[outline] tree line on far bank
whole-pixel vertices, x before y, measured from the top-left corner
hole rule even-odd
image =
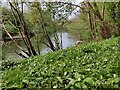
[[[43,43],[53,51],[58,51],[56,50],[62,49],[62,39],[62,34],[59,36],[57,32],[64,30],[77,34],[82,40],[88,39],[93,40],[105,39],[109,38],[113,35],[115,36],[119,36],[120,34],[120,2],[81,2],[79,6],[70,2],[42,2],[44,3],[38,2],[8,2],[9,8],[7,8],[3,6],[2,9],[2,24],[3,30],[2,28],[3,34],[3,40],[7,37],[9,37],[14,43],[17,47],[30,57],[31,56],[41,55],[40,54],[40,43]],[[25,50],[18,45],[16,41],[13,37],[17,35],[20,35],[25,45],[27,50]],[[75,8],[81,8],[77,11],[81,14],[77,15],[77,19],[75,18],[71,20],[68,19],[71,14],[77,9]],[[36,51],[33,44],[31,41],[31,36],[34,36],[36,39],[37,48]],[[53,43],[50,37],[51,35],[55,37],[54,38],[55,46]],[[16,51],[17,54],[25,58],[26,58],[23,54],[19,53]],[[25,7],[26,5],[27,9],[25,12]]]

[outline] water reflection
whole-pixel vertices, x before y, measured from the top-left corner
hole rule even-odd
[[[62,34],[62,45],[63,49],[64,49],[71,46],[75,45],[75,44],[78,39],[78,38],[71,34],[66,32],[60,32],[62,33],[58,33],[59,37],[59,41],[60,39],[61,41],[60,34]],[[51,51],[51,49],[46,47],[47,48],[42,48],[41,53],[42,54],[46,53]],[[54,38],[52,37],[51,39],[54,44],[56,44],[54,42]]]
[[[59,38],[60,40],[60,34],[62,34],[62,46],[64,50],[66,48],[74,45],[78,39],[78,37],[76,37],[76,36],[66,32],[60,32],[59,34],[58,32]],[[20,58],[20,56],[18,56],[15,52],[15,51],[19,51],[19,50],[14,44],[11,40],[10,42],[7,42],[7,46],[3,46],[3,51],[7,57],[7,59],[12,58]],[[42,45],[41,50],[41,54],[44,54],[51,51],[52,50],[44,45]],[[21,47],[25,49],[25,46],[23,41],[19,40],[17,42]],[[54,41],[54,39],[52,36],[51,38],[52,41],[55,45]],[[36,41],[31,41],[34,42],[33,44],[35,44]],[[37,45],[33,45],[35,46]],[[36,48],[38,47],[34,47]],[[8,46],[10,47],[7,47]]]

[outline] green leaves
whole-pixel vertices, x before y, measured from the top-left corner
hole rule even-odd
[[[118,55],[117,53],[118,51],[116,47],[118,45],[117,40],[119,39],[115,38],[114,38],[96,43],[88,43],[87,45],[83,45],[75,47],[68,48],[67,50],[49,53],[45,55],[41,56],[38,56],[20,61],[19,63],[15,63],[13,67],[7,68],[4,69],[2,76],[2,87],[12,87],[13,84],[19,88],[23,88],[23,86],[27,84],[29,89],[34,87],[53,88],[94,88],[92,87],[100,88],[98,87],[107,88],[117,88],[118,86],[119,81],[120,81],[118,77]],[[3,62],[4,67],[9,65],[12,61],[10,62]],[[83,50],[91,50],[92,52],[87,53]]]
[[[60,78],[62,77],[56,77],[59,81],[61,83],[64,81]]]
[[[22,80],[23,83],[28,84],[29,84],[29,81],[27,80]]]
[[[75,80],[71,78],[66,78],[71,81],[66,85],[65,89],[66,88],[70,88],[69,87],[75,84],[76,80]]]
[[[80,88],[81,88],[81,84],[79,83],[75,83],[75,87]]]
[[[80,75],[81,76],[77,71],[75,74],[75,79],[79,81],[81,80],[81,79]]]
[[[83,81],[84,84],[86,82],[92,86],[94,85],[94,81],[89,77],[87,78],[84,80]]]

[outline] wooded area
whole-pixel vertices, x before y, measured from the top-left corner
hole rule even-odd
[[[117,76],[118,76],[117,71],[118,71],[117,60],[118,59],[117,48],[120,45],[114,41],[112,44],[112,40],[118,40],[120,35],[120,2],[87,2],[85,1],[77,3],[73,3],[72,0],[67,2],[63,1],[55,2],[7,2],[2,3],[1,1],[2,18],[0,31],[2,31],[0,39],[0,43],[3,48],[2,51],[2,62],[3,68],[2,68],[4,75],[3,86],[7,85],[7,73],[9,73],[9,70],[14,73],[18,70],[22,78],[20,78],[21,83],[14,83],[20,87],[28,87],[24,85],[28,85],[30,87],[35,87],[35,82],[33,85],[29,83],[28,77],[32,74],[28,74],[30,72],[26,71],[28,76],[27,77],[27,81],[25,81],[21,70],[17,65],[19,65],[27,70],[27,66],[32,65],[30,67],[34,68],[33,63],[37,63],[39,60],[38,66],[42,67],[42,71],[36,70],[43,76],[41,80],[47,79],[44,82],[40,81],[40,88],[51,88],[55,87],[60,88],[105,88],[105,86],[110,87],[118,88],[117,84],[120,82],[116,80]],[[66,42],[64,36],[63,32],[71,33],[75,37],[77,37],[77,40],[72,47],[64,48],[64,43]],[[15,53],[22,58],[22,62],[16,59],[8,60],[7,61],[7,57],[11,54],[5,51],[6,46],[11,50],[13,50],[9,48],[14,48]],[[101,69],[98,71],[97,70],[96,67],[100,68],[101,66],[94,64],[98,62],[102,66],[102,70],[104,67],[103,63],[107,69],[106,70],[111,74],[107,76],[103,75]],[[51,83],[47,78],[47,74],[43,74],[45,73],[43,69],[45,66],[49,72],[46,72],[57,77],[57,80],[48,75],[51,79]],[[52,51],[44,56],[41,54],[43,45]],[[89,71],[86,67],[90,66],[90,70],[93,70],[92,73],[96,72],[95,74],[88,73],[83,68],[85,62],[85,68]],[[69,70],[72,66],[78,69],[71,71]],[[53,68],[57,70],[53,75],[52,69],[54,72]],[[48,63],[52,63],[56,66],[54,67]],[[78,77],[80,77],[82,81],[79,82]],[[97,78],[104,81],[97,81]],[[85,72],[79,72],[79,70],[83,70]],[[112,49],[114,53],[114,57],[112,54]],[[59,62],[61,68],[59,71]],[[8,86],[12,84],[8,82]],[[89,74],[92,75],[89,79]],[[116,76],[112,78],[113,75],[117,75]],[[115,62],[112,65],[111,62]],[[93,66],[96,69],[92,69]],[[71,74],[68,77],[67,74]],[[52,80],[56,80],[53,83]],[[104,74],[106,72],[103,70]],[[14,74],[9,74],[10,76]],[[109,83],[110,79],[112,81]],[[95,85],[94,81],[97,83]],[[100,75],[97,74],[97,71]],[[109,63],[105,62],[109,61]],[[81,67],[81,69],[77,68]],[[96,78],[94,77],[96,74]],[[11,83],[13,79],[12,77]],[[17,68],[13,67],[16,66]],[[88,61],[93,60],[94,61]],[[111,66],[108,65],[111,64]],[[97,45],[98,42],[98,47]],[[13,47],[18,47],[16,48]],[[79,64],[80,61],[80,66]]]
[[[30,40],[31,36],[33,36],[37,38],[41,38],[40,42],[41,42],[54,51],[61,49],[62,49],[62,40],[59,40],[57,33],[63,30],[73,31],[71,32],[74,33],[80,33],[81,36],[80,39],[83,40],[86,38],[94,40],[104,39],[109,38],[113,35],[115,36],[119,36],[120,20],[119,22],[120,14],[120,9],[119,11],[120,6],[120,2],[99,2],[101,3],[93,2],[81,2],[80,5],[74,4],[70,2],[42,2],[44,3],[36,2],[9,2],[9,8],[3,6],[2,9],[2,13],[3,39],[1,40],[1,44],[4,39],[4,41],[9,38],[14,41],[15,45],[17,45],[19,49],[20,49],[29,56],[38,55],[40,54],[39,45],[39,41],[36,42],[38,47],[37,52],[34,48]],[[73,12],[76,8],[79,8],[80,15],[78,15],[78,21],[81,25],[81,27],[71,27],[76,29],[75,30],[71,30],[70,26],[72,25],[72,20],[67,19]],[[27,51],[24,51],[15,41],[13,37],[15,37],[13,36],[17,35],[21,36],[22,40],[23,40],[25,45],[26,45]],[[51,35],[54,35],[55,46],[53,43],[50,38]],[[82,36],[86,33],[83,32],[88,32],[88,35]],[[85,24],[89,24],[87,26],[83,27]],[[49,43],[44,42],[43,38],[44,39]],[[26,12],[25,10],[25,5],[27,8]],[[62,38],[62,34],[60,37]],[[80,22],[85,22],[83,23]]]

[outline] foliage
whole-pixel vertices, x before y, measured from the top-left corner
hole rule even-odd
[[[13,25],[14,21],[11,10],[7,9],[9,8],[3,7],[2,8],[2,20],[5,24],[7,30],[13,35],[18,34],[18,32],[17,28]],[[5,31],[3,29],[2,31],[3,37],[4,39],[7,35]]]
[[[113,33],[115,33],[115,35],[120,35],[120,31],[119,33],[120,27],[120,2],[110,2],[112,3],[107,3],[107,6],[108,14],[111,20],[113,25],[114,25],[114,28],[117,27],[116,30],[117,28],[116,32],[115,29]]]
[[[120,83],[118,75],[119,68],[118,67],[118,42],[117,44],[118,38],[111,38],[103,41],[97,42],[92,42],[77,46],[72,47],[64,50],[62,50],[55,52],[51,52],[45,55],[41,56],[37,56],[19,61],[15,66],[9,68],[2,71],[2,88],[26,88],[24,87],[31,88],[58,88],[76,88],[74,89],[81,88],[101,88],[99,89],[106,88],[118,88],[118,84]]]
[[[11,3],[9,2],[11,8],[5,8],[3,5],[3,10],[2,14],[3,18],[3,22],[7,31],[12,35],[22,35],[23,32],[24,39],[23,37],[22,37],[25,44],[27,48],[27,50],[26,54],[29,53],[28,56],[37,55],[41,54],[40,53],[39,45],[40,43],[41,42],[54,51],[61,49],[62,49],[62,34],[60,35],[56,34],[62,30],[66,31],[67,30],[73,33],[79,37],[79,39],[83,39],[87,41],[90,39],[98,40],[102,38],[108,38],[112,35],[118,36],[117,35],[119,34],[117,34],[119,27],[119,22],[118,18],[119,14],[119,3],[106,3],[100,2],[102,3],[94,2],[95,3],[88,2],[84,2],[80,3],[80,6],[67,2],[42,2],[44,3],[38,2],[27,2],[21,3],[23,2]],[[69,16],[73,14],[74,13],[75,15],[77,11],[81,13],[79,14],[77,18],[70,20],[71,23],[68,22],[69,18]],[[37,49],[34,50],[34,46],[31,44],[33,44],[29,38],[33,36],[35,36],[36,41]],[[4,38],[4,37],[8,36],[4,30],[3,32],[3,40]],[[55,38],[53,42],[50,37],[51,35]],[[26,6],[28,9],[25,11],[23,6]],[[76,8],[80,8],[80,11],[76,10]],[[110,16],[114,17],[116,18],[110,18],[112,17]],[[25,56],[23,55],[22,55],[20,56]]]
[[[81,39],[85,39],[85,40],[89,38],[90,38],[90,36],[88,28],[89,28],[88,25],[87,14],[81,12],[79,16],[69,21],[71,21],[67,26],[66,24],[66,29],[67,27],[68,31],[76,35]]]
[[[92,6],[91,7],[87,5],[87,2],[83,2],[82,4],[81,2],[81,7],[84,9],[80,9],[80,14],[78,16],[71,20],[71,23],[67,25],[66,26],[70,32],[75,33],[75,35],[78,35],[80,39],[86,39],[84,40],[91,38],[91,34],[94,33],[95,37],[95,39],[101,39],[101,37],[104,38],[106,32],[109,32],[107,33],[108,37],[113,36],[111,35],[119,36],[119,34],[118,34],[120,30],[119,29],[120,25],[119,21],[120,23],[119,15],[120,17],[120,2],[96,2],[92,3],[90,2],[88,3]],[[88,20],[89,22],[89,18],[91,18],[91,25],[90,24],[89,26]],[[88,13],[90,10],[90,16],[88,19]],[[91,31],[90,29],[89,31],[90,27],[91,26]],[[96,6],[93,5],[96,4]],[[104,29],[105,27],[107,29]],[[102,31],[103,28],[104,30]],[[100,18],[98,18],[99,16]],[[101,18],[101,20],[99,19]]]

